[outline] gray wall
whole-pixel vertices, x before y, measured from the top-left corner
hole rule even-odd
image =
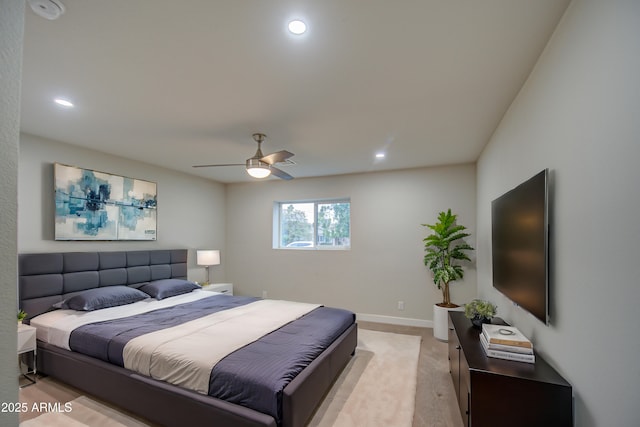
[[[195,249],[221,249],[222,264],[211,268],[211,275],[219,281],[225,280],[226,233],[225,228],[225,188],[223,184],[130,160],[59,142],[44,139],[22,133],[21,138],[19,172],[19,209],[20,215],[18,229],[19,253],[106,250],[125,250],[182,248],[189,249],[189,278],[198,281],[205,280],[205,269],[195,265]],[[157,241],[142,242],[136,241],[102,242],[70,241],[54,241],[54,205],[53,162],[156,182],[158,195],[157,232]]]
[[[637,271],[640,209],[639,185],[640,133],[640,1],[614,0],[605,2],[574,0],[570,6],[531,75],[478,161],[478,286],[480,296],[497,302],[500,314],[533,339],[536,347],[574,386],[576,427],[614,426],[627,427],[640,425],[640,414],[637,405],[640,394],[640,336],[637,332],[637,317],[640,289]],[[544,168],[550,168],[553,177],[551,307],[551,326],[547,327],[513,305],[491,287],[490,201]]]
[[[438,212],[450,208],[459,215],[459,222],[467,226],[473,235],[469,242],[475,246],[475,165],[455,166],[327,177],[228,185],[227,218],[229,262],[227,272],[239,293],[258,296],[265,290],[269,297],[318,302],[350,309],[371,320],[430,326],[433,314],[432,306],[442,300],[441,293],[435,287],[423,262],[424,248],[422,240],[429,232],[421,223],[435,223]],[[272,248],[273,202],[278,201],[351,197],[351,251],[296,251]],[[452,300],[460,304],[469,301],[476,294],[475,271],[472,265],[463,281],[452,285]],[[397,301],[405,301],[405,311],[397,310]]]
[[[17,363],[16,351],[17,343],[16,299],[17,295],[17,192],[20,108],[20,91],[23,37],[24,31],[24,1],[0,0],[0,169],[0,251],[1,255],[0,260],[0,340],[2,344],[0,352],[0,402],[18,402]],[[19,425],[17,412],[2,412],[0,414],[0,425],[7,426]]]

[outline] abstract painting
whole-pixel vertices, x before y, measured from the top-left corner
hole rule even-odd
[[[157,196],[156,183],[55,163],[54,167],[55,203],[55,240],[156,240],[156,231]]]

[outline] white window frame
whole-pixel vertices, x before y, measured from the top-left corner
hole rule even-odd
[[[283,201],[275,201],[273,207],[273,248],[276,249],[305,251],[322,250],[339,250],[351,250],[351,200],[347,197],[343,198],[319,199],[287,200]],[[283,205],[288,205],[291,204],[314,204],[313,211],[314,216],[313,221],[313,247],[290,247],[280,246],[281,239],[280,216],[281,210]],[[349,244],[345,245],[318,245],[318,223],[317,219],[318,213],[318,205],[327,204],[333,203],[349,203]]]

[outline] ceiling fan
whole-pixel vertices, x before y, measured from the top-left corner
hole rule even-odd
[[[194,168],[229,166],[245,166],[248,173],[255,178],[266,178],[271,174],[282,179],[288,180],[293,179],[293,176],[273,166],[278,163],[286,163],[293,164],[293,162],[287,160],[295,154],[288,151],[284,150],[273,153],[264,156],[261,150],[261,144],[267,136],[261,133],[253,133],[253,139],[258,143],[258,148],[254,156],[246,160],[245,163],[225,164],[193,165]]]

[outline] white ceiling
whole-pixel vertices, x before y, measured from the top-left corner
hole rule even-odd
[[[254,132],[265,132],[264,154],[284,149],[293,152],[295,164],[281,167],[296,178],[461,163],[475,161],[526,79],[570,0],[181,0],[111,0],[107,1],[61,0],[67,10],[58,20],[48,21],[26,8],[21,127],[23,132],[86,147],[224,182],[250,181],[243,167],[195,169],[191,165],[207,163],[241,163],[255,152]],[[302,37],[289,34],[285,27],[291,18],[303,18],[309,29]],[[77,104],[73,109],[58,108],[51,100],[64,95]],[[387,152],[384,161],[373,158],[377,151]]]

